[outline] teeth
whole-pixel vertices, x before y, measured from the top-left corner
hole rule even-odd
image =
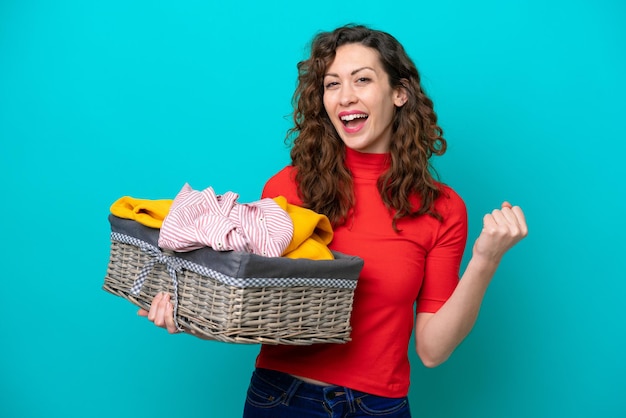
[[[344,121],[351,121],[358,118],[367,118],[367,115],[365,114],[349,114],[351,115],[346,115],[341,117],[341,120]]]

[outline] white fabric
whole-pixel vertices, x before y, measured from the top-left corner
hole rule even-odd
[[[289,244],[293,236],[293,223],[290,217],[274,200],[268,198],[244,205],[237,202],[239,195],[230,191],[222,195],[216,195],[211,187],[201,191],[194,190],[186,183],[174,200],[161,228],[158,243],[161,248],[181,252],[190,251],[204,247],[210,247],[218,251],[242,251],[270,257],[280,257]]]

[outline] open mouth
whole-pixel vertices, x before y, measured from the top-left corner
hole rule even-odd
[[[367,114],[360,113],[358,114],[354,114],[344,115],[340,117],[341,122],[347,127],[353,127],[357,126],[361,123],[362,123],[368,118]]]

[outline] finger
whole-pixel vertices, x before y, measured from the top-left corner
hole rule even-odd
[[[166,327],[167,325],[168,314],[169,294],[164,293],[160,301],[159,302],[158,307],[154,321],[154,324],[160,327]]]
[[[493,210],[491,214],[494,221],[497,225],[502,226],[509,226],[509,222],[507,218],[505,216],[503,212],[507,209],[506,208],[502,210],[495,209],[497,210]]]
[[[508,201],[504,201],[501,206],[503,208],[512,208],[512,206]]]
[[[526,221],[525,216],[522,210],[519,206],[513,206],[512,211],[515,215],[522,231],[524,237],[528,234],[528,229]]]
[[[160,292],[153,298],[149,311],[148,316],[149,321],[154,321],[157,315],[159,308],[159,304],[162,298],[163,298],[163,294],[164,293]]]
[[[497,223],[494,218],[492,213],[486,214],[483,218],[483,229],[486,230],[490,230],[494,228],[497,228]]]
[[[171,302],[168,302],[166,308],[165,313],[166,329],[167,329],[169,333],[177,333],[178,329],[174,320],[173,310],[173,306]]]
[[[516,227],[516,228],[520,228],[519,221],[516,215],[512,209],[512,207],[503,207],[500,211],[508,223]]]
[[[138,316],[147,317],[148,315],[148,311],[144,309],[139,309],[137,313]]]

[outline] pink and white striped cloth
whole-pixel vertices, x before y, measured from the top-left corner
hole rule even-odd
[[[237,203],[239,195],[231,191],[218,196],[211,187],[201,191],[193,190],[189,184],[185,184],[174,200],[170,209],[161,226],[158,244],[161,248],[182,252],[186,252],[205,247],[210,247],[218,251],[242,251],[270,257],[279,257],[288,246],[293,236],[293,223],[290,216],[272,199],[266,198],[252,203],[244,204]]]

